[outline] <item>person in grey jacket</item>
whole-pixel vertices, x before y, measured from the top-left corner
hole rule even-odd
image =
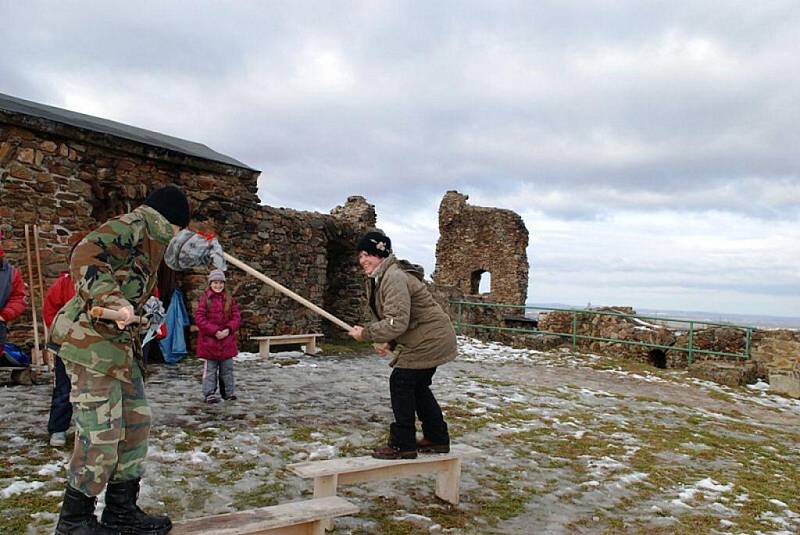
[[[448,453],[450,445],[448,428],[439,405],[430,389],[437,367],[455,359],[457,352],[455,332],[450,319],[434,299],[423,280],[422,268],[394,258],[389,237],[374,231],[362,236],[357,245],[359,264],[368,277],[367,294],[372,322],[364,326],[355,325],[348,334],[357,340],[372,342],[382,357],[391,353],[390,367],[394,367],[389,380],[392,409],[395,420],[391,425],[387,447],[376,448],[372,457],[387,459],[416,458],[417,452]],[[415,412],[422,424],[423,439],[416,442]]]

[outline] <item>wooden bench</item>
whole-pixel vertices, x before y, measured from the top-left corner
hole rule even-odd
[[[328,497],[287,503],[274,506],[180,521],[173,524],[170,535],[234,535],[257,534],[292,535],[324,535],[325,526],[334,517],[355,514],[359,510],[357,506],[340,497],[332,496]]]
[[[279,345],[298,344],[305,347],[305,352],[313,355],[316,351],[316,339],[324,335],[315,332],[311,334],[281,335],[271,336],[254,336],[249,339],[259,341],[259,355],[264,358],[269,358],[270,347],[273,345]]]
[[[466,445],[452,445],[449,454],[421,454],[415,459],[387,460],[376,459],[370,456],[343,458],[289,464],[287,468],[300,477],[314,479],[314,498],[336,495],[337,485],[347,484],[432,473],[436,474],[435,495],[451,504],[459,504],[459,490],[462,458],[479,457],[482,450]]]

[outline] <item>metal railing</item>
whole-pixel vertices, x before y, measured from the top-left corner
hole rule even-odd
[[[573,350],[577,349],[579,339],[645,347],[655,349],[687,352],[688,365],[692,363],[695,355],[707,355],[749,360],[750,354],[753,327],[701,320],[695,320],[626,314],[618,311],[601,311],[586,309],[556,308],[464,301],[451,301],[450,304],[456,306],[456,319],[454,326],[459,335],[464,328],[481,329],[485,330],[542,335],[553,335],[571,339]],[[660,324],[655,326],[668,328],[676,335],[675,331],[685,330],[687,334],[687,342],[686,347],[612,338],[591,336],[578,333],[578,316],[612,316],[641,321],[646,320]],[[464,307],[484,307],[520,310],[525,311],[531,310],[553,312],[568,312],[572,317],[570,332],[556,332],[534,329],[463,323]],[[745,347],[743,353],[734,353],[701,349],[694,346],[698,326],[709,327],[722,327],[743,330],[745,337]],[[670,325],[686,326],[686,329],[676,329]]]

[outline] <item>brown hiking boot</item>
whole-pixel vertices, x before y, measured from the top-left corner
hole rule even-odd
[[[417,441],[417,451],[421,453],[440,453],[442,454],[450,452],[450,444],[435,444],[428,439],[424,437],[421,440]]]
[[[413,459],[417,458],[417,450],[405,451],[400,451],[400,450],[390,446],[383,446],[385,447],[376,448],[372,453],[372,457],[379,459],[395,460],[404,459]]]

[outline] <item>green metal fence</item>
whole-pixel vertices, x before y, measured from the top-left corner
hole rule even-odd
[[[681,351],[687,353],[688,364],[692,363],[695,355],[706,355],[749,360],[752,336],[754,327],[707,321],[625,314],[621,312],[580,309],[543,307],[463,301],[451,301],[450,304],[456,306],[456,320],[454,324],[457,333],[461,334],[464,328],[543,335],[554,335],[571,339],[573,349],[577,349],[578,341],[583,340],[606,342],[665,350]],[[661,345],[654,343],[583,335],[578,333],[578,315],[593,316],[612,316],[643,321],[647,320],[675,330],[681,326],[685,326],[684,330],[687,334],[687,347]],[[467,307],[483,307],[509,309],[524,313],[529,310],[552,312],[566,312],[572,314],[571,332],[554,332],[537,329],[530,329],[463,323],[464,309]],[[722,327],[742,330],[745,336],[745,347],[743,353],[734,353],[701,349],[694,346],[694,339],[699,327]]]

